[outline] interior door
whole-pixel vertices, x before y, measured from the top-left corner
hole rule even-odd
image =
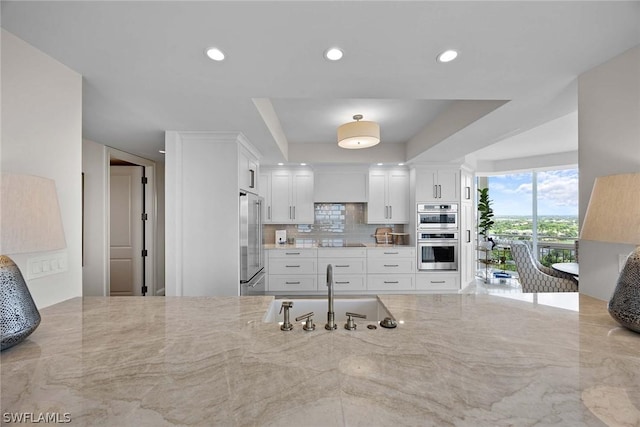
[[[142,264],[142,212],[143,208],[142,179],[143,168],[139,166],[110,166],[110,296],[124,296],[141,295],[143,269]]]

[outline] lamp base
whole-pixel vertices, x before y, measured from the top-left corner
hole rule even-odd
[[[640,246],[638,246],[629,256],[623,269],[619,277],[616,288],[609,302],[608,307],[609,313],[618,323],[627,328],[636,332],[640,333]]]
[[[35,330],[40,322],[41,318],[35,304],[22,275],[17,265],[8,256],[0,255],[0,334],[1,340],[0,351],[7,349],[21,342]]]

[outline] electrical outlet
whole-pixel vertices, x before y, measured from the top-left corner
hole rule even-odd
[[[621,273],[625,265],[629,254],[619,254],[618,269],[620,274],[620,271]]]

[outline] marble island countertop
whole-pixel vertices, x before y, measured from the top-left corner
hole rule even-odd
[[[513,299],[490,295],[460,294],[446,295],[379,296],[388,310],[403,323],[396,329],[323,330],[324,316],[316,316],[317,331],[305,332],[298,324],[292,332],[281,332],[277,324],[261,322],[272,297],[92,297],[72,299],[41,310],[42,324],[25,342],[1,353],[2,414],[52,413],[68,414],[72,425],[128,426],[196,425],[209,426],[534,426],[640,426],[640,335],[618,327],[606,310],[606,302],[575,294],[562,295],[561,307],[579,306],[580,312],[556,307],[543,294]]]

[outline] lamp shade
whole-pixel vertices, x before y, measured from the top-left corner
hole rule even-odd
[[[380,142],[380,126],[375,122],[358,120],[358,121],[346,123],[338,127],[337,134],[338,145],[343,148],[350,149],[356,149],[372,147]]]
[[[3,173],[0,178],[0,254],[13,254],[56,250],[64,248],[66,244],[55,184],[53,180],[35,176]]]
[[[596,178],[583,223],[580,236],[581,239],[608,242],[640,245],[640,173],[605,176]]]

